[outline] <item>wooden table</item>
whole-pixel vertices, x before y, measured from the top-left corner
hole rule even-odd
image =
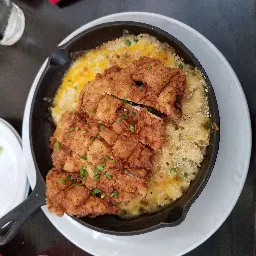
[[[196,29],[216,45],[228,60],[238,76],[245,92],[249,105],[252,119],[255,125],[256,103],[256,40],[255,1],[251,0],[167,0],[72,0],[62,2],[61,6],[52,6],[45,0],[21,0],[15,2],[23,9],[26,17],[26,30],[23,39],[15,45],[10,47],[0,46],[0,72],[1,76],[0,89],[0,116],[10,122],[20,133],[22,124],[23,113],[27,96],[33,80],[39,68],[45,59],[55,48],[60,41],[75,29],[92,20],[112,13],[128,11],[141,11],[154,12],[178,19]],[[254,185],[255,179],[253,172],[256,163],[252,161],[247,179],[241,195],[232,213],[216,233],[203,244],[188,254],[188,256],[243,256],[252,255],[255,250],[255,221],[254,217],[255,209]],[[22,228],[15,238],[7,245],[0,250],[4,256],[23,256],[48,255],[53,256],[78,255],[88,255],[71,243],[55,229],[40,209]]]

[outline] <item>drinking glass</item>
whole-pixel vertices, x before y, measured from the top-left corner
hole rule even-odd
[[[5,45],[12,45],[18,41],[22,35],[25,27],[25,19],[23,11],[15,4],[13,3],[9,0],[0,0],[0,44]]]

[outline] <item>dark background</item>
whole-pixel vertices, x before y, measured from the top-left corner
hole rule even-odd
[[[210,40],[225,56],[235,71],[244,89],[249,105],[254,131],[255,129],[256,101],[256,0],[76,0],[64,1],[58,6],[51,5],[45,0],[20,0],[15,2],[22,8],[26,17],[26,26],[24,35],[21,41],[11,47],[0,46],[0,116],[8,121],[21,133],[22,120],[26,99],[33,80],[44,60],[56,47],[58,43],[75,29],[88,22],[108,14],[127,11],[143,11],[159,13],[179,20],[189,25],[197,30]],[[191,252],[186,256],[240,256],[255,255],[255,226],[256,222],[255,215],[255,167],[254,159],[251,164],[248,176],[242,193],[232,213],[216,233],[203,244]],[[0,249],[4,256],[33,256],[43,254],[54,256],[71,256],[89,255],[72,244],[58,232],[45,216],[40,209],[22,228],[14,239],[7,245]]]

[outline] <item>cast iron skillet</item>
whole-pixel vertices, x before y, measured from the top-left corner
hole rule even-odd
[[[162,42],[166,42],[173,47],[178,55],[183,58],[186,63],[198,68],[201,71],[208,86],[208,94],[211,117],[211,121],[219,127],[219,117],[216,99],[210,82],[203,68],[194,55],[178,40],[166,32],[150,25],[127,21],[129,22],[115,22],[102,24],[94,27],[82,32],[64,45],[60,46],[49,58],[45,69],[37,86],[32,103],[30,119],[29,125],[30,129],[30,140],[34,162],[36,167],[37,180],[35,188],[29,197],[22,203],[3,217],[0,221],[0,227],[3,227],[6,223],[11,222],[7,228],[7,233],[0,237],[0,245],[7,243],[17,232],[26,219],[41,206],[45,204],[45,179],[48,171],[52,168],[51,153],[49,146],[49,140],[55,128],[51,119],[51,115],[49,109],[51,105],[49,99],[53,99],[65,72],[69,66],[72,60],[71,53],[77,55],[77,52],[89,50],[106,42],[122,36],[125,31],[135,35],[146,33],[155,37]],[[158,212],[151,214],[147,214],[131,219],[122,219],[117,216],[106,215],[94,218],[80,218],[72,217],[77,221],[85,226],[101,232],[117,235],[133,235],[148,232],[159,228],[174,226],[180,224],[184,220],[189,209],[192,204],[202,191],[208,180],[214,165],[217,154],[219,141],[219,131],[213,130],[211,134],[210,143],[208,147],[206,155],[196,179],[191,184],[187,193],[174,203]]]

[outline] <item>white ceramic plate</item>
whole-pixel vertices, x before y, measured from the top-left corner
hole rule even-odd
[[[29,186],[26,172],[21,143],[21,139],[16,131],[9,123],[4,120],[0,118],[0,207],[0,218],[2,217],[19,204],[27,197]]]
[[[94,255],[102,255],[107,256],[120,255],[124,256],[145,255],[150,256],[181,255],[188,252],[202,243],[214,233],[225,220],[233,208],[242,190],[247,174],[249,164],[251,148],[251,130],[249,113],[247,103],[241,86],[232,68],[220,52],[206,38],[190,27],[176,20],[158,14],[134,12],[111,15],[98,19],[87,24],[78,29],[65,39],[61,44],[66,42],[85,29],[98,24],[114,21],[135,21],[147,23],[158,27],[170,33],[181,41],[194,53],[205,69],[210,79],[216,94],[220,113],[221,124],[220,137],[220,147],[214,170],[207,185],[188,213],[187,217],[183,223],[176,227],[162,229],[138,236],[124,236],[120,237],[102,234],[91,230],[79,224],[68,216],[58,217],[50,213],[45,206],[41,207],[49,219],[62,234],[79,247]],[[24,115],[23,134],[23,143],[28,167],[28,176],[33,188],[36,180],[34,166],[31,156],[31,151],[28,138],[28,121],[32,98],[36,86],[46,64],[46,61],[41,68],[32,86],[28,99]]]

